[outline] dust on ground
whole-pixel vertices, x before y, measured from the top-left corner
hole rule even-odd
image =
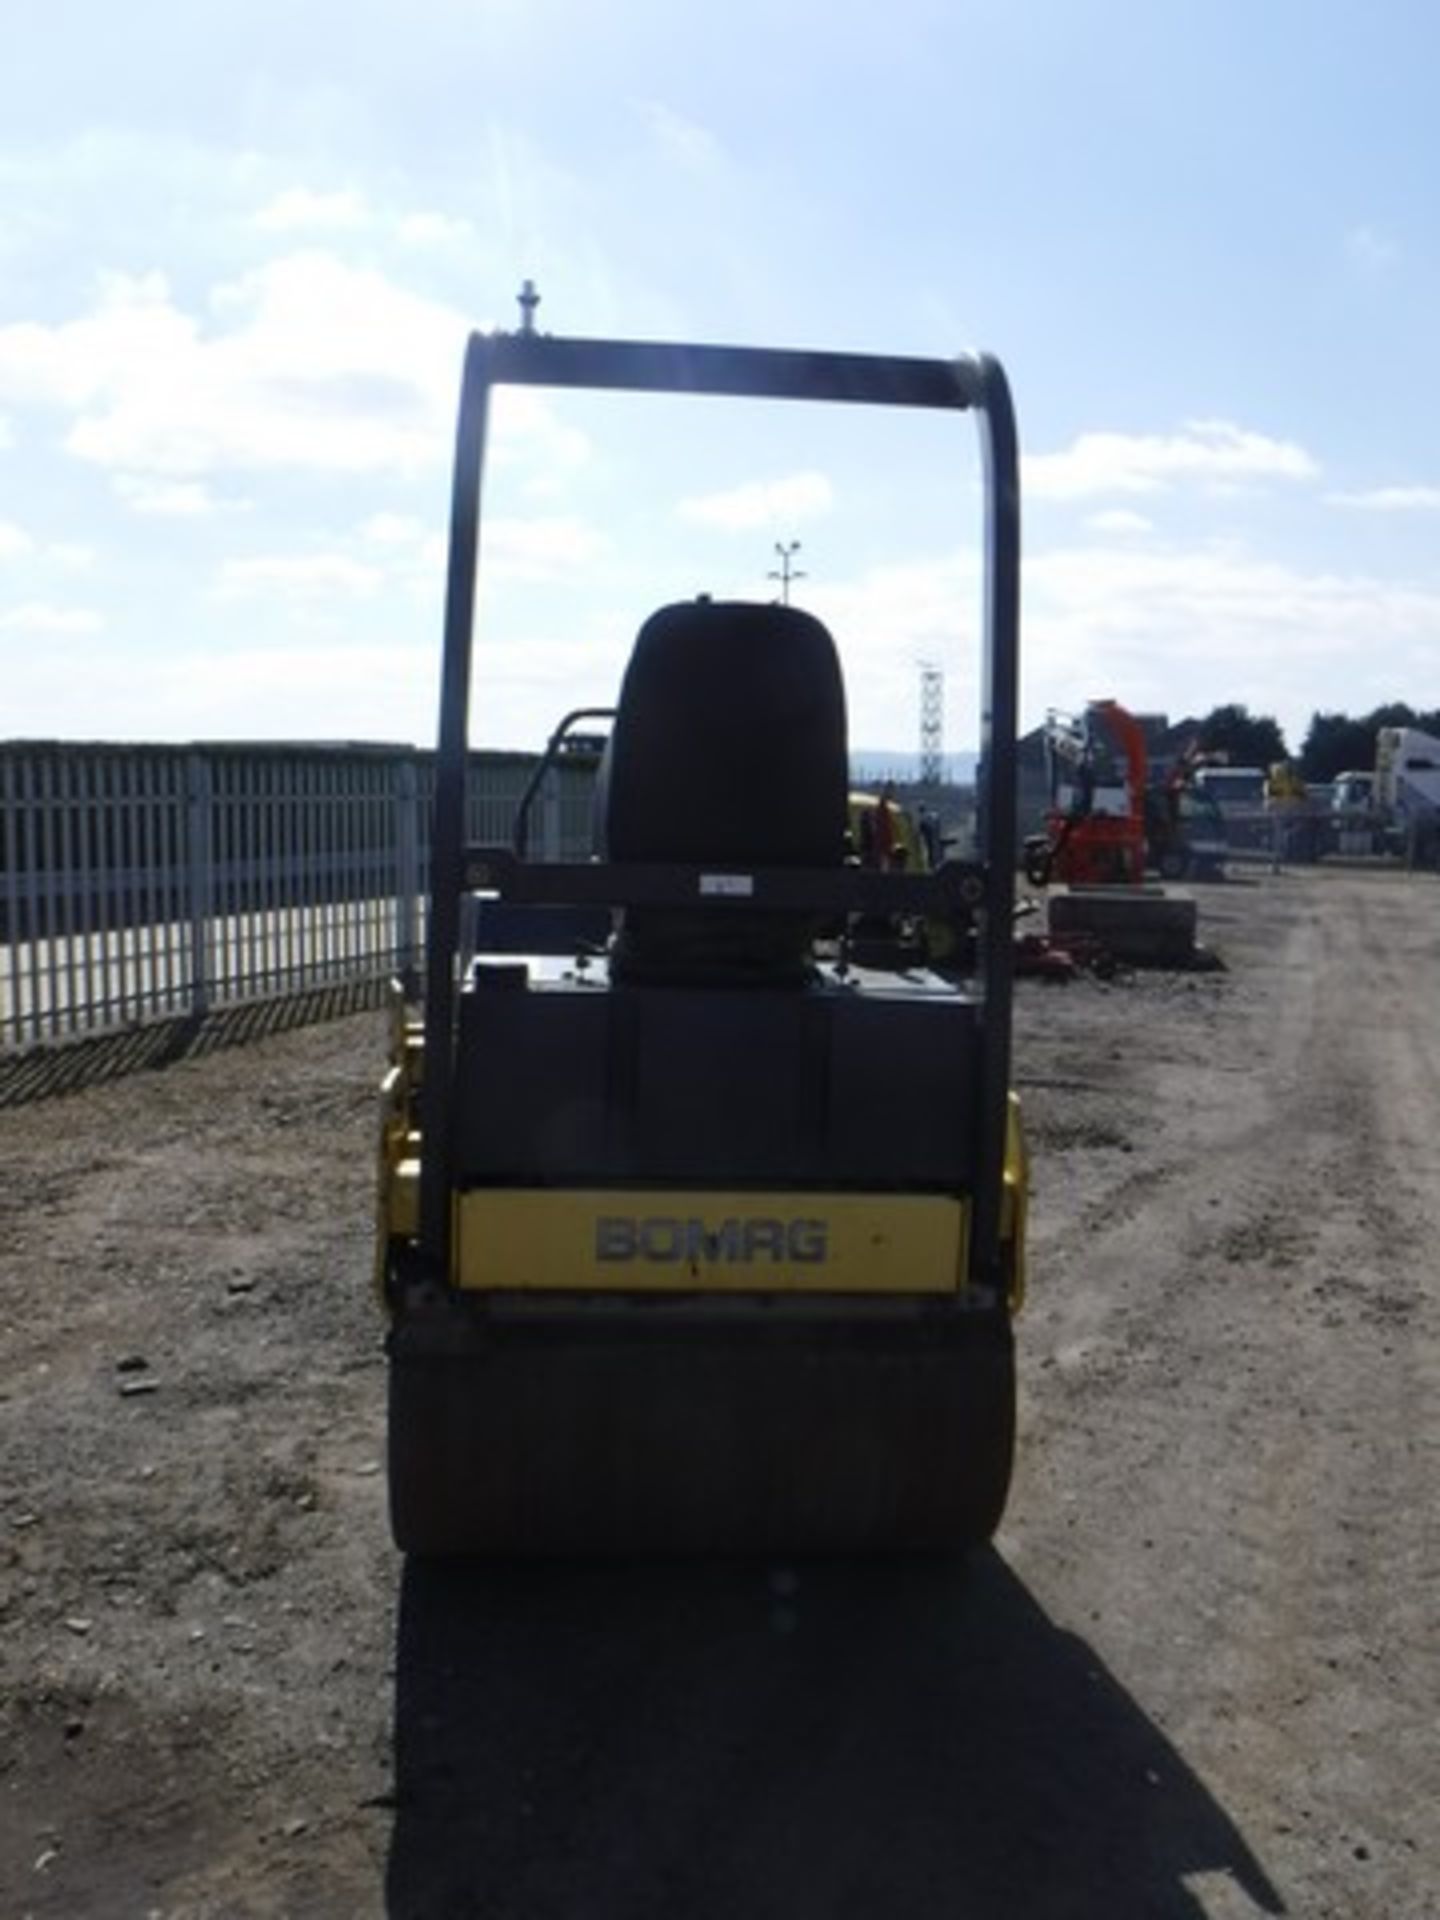
[[[383,1358],[370,1278],[375,1105],[384,1021],[369,1012],[0,1112],[0,1276],[6,1324],[0,1426],[0,1910],[18,1915],[779,1916],[1306,1916],[1415,1920],[1440,1912],[1436,1462],[1440,889],[1428,877],[1321,870],[1202,890],[1202,927],[1229,970],[1021,987],[1015,1062],[1035,1159],[1030,1306],[1021,1324],[1022,1440],[1010,1511],[995,1548],[966,1566],[663,1567],[405,1571],[389,1544],[383,1500]]]

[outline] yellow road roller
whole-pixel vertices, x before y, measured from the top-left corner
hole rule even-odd
[[[559,338],[527,329],[472,336],[466,354],[455,457],[424,979],[398,1006],[383,1103],[377,1267],[389,1328],[389,1491],[395,1541],[422,1556],[953,1552],[985,1540],[1000,1521],[1015,1442],[1012,1321],[1023,1296],[1027,1165],[1010,1072],[1019,521],[1016,430],[1006,377],[993,357],[936,359]],[[979,421],[987,501],[980,800],[976,857],[924,870],[878,870],[847,855],[848,753],[843,675],[832,634],[800,606],[707,599],[664,606],[641,618],[596,770],[594,855],[585,860],[532,859],[523,820],[503,846],[466,839],[466,773],[481,491],[489,397],[502,384],[970,411]],[[948,923],[967,970],[938,972],[849,943],[854,925]]]

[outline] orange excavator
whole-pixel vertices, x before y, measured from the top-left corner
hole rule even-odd
[[[1142,885],[1146,866],[1147,753],[1142,728],[1128,710],[1111,698],[1090,701],[1080,716],[1072,717],[1051,711],[1046,721],[1046,745],[1050,779],[1050,805],[1045,817],[1046,833],[1028,838],[1024,847],[1026,875],[1036,886],[1054,881],[1076,885]]]

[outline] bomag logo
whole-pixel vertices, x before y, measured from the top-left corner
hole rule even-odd
[[[751,1263],[755,1262],[822,1264],[829,1258],[827,1222],[817,1218],[730,1217],[713,1224],[698,1217],[660,1216],[600,1216],[595,1223],[595,1258],[601,1262],[640,1262],[689,1265]]]

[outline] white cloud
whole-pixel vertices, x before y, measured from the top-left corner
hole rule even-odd
[[[389,547],[402,547],[418,545],[430,537],[432,530],[416,517],[389,512],[380,512],[369,517],[360,528],[361,537],[376,544]]]
[[[482,561],[486,578],[534,581],[552,579],[594,561],[608,546],[598,530],[577,518],[565,516],[526,518],[498,516],[487,521],[482,532]]]
[[[1166,436],[1093,432],[1082,434],[1063,452],[1026,456],[1023,465],[1026,492],[1038,499],[1073,500],[1107,494],[1152,494],[1166,490],[1177,481],[1223,482],[1248,479],[1309,479],[1319,473],[1318,463],[1297,443],[1277,440],[1225,421],[1199,420],[1186,423],[1182,432]]]
[[[1110,509],[1088,516],[1085,523],[1088,528],[1099,533],[1126,535],[1135,535],[1147,533],[1153,530],[1153,522],[1145,516],[1129,509]]]
[[[65,607],[39,602],[29,602],[0,613],[0,631],[20,633],[35,636],[71,635],[98,632],[104,625],[103,616],[93,609]]]
[[[467,321],[450,308],[416,295],[373,269],[353,267],[329,253],[311,250],[282,257],[215,289],[202,317],[181,310],[162,275],[106,275],[91,313],[50,327],[28,322],[0,329],[0,397],[73,415],[65,446],[78,457],[135,476],[194,483],[218,472],[289,468],[316,472],[410,474],[448,462]],[[586,435],[560,423],[546,398],[529,390],[502,390],[496,397],[492,451],[497,462],[519,469],[535,490],[555,484],[589,456]]]
[[[286,555],[260,556],[224,562],[219,574],[218,591],[225,597],[273,594],[289,598],[369,597],[384,583],[382,571],[336,552],[294,556]]]
[[[542,499],[563,493],[571,477],[590,460],[593,449],[586,434],[557,416],[549,400],[533,388],[501,387],[492,395],[491,432],[486,461],[519,475],[528,498]],[[452,431],[451,416],[456,396],[446,389],[446,453],[448,459]]]
[[[357,538],[369,547],[382,550],[378,558],[389,579],[405,587],[412,597],[427,603],[438,602],[443,591],[449,546],[445,534],[414,516],[386,511],[369,516],[357,530]],[[492,522],[487,519],[483,536],[488,543]]]
[[[1070,548],[1032,554],[1025,573],[1024,676],[1032,710],[1109,693],[1136,707],[1201,712],[1224,700],[1246,701],[1256,710],[1275,712],[1290,731],[1302,730],[1312,706],[1360,709],[1401,692],[1432,650],[1432,636],[1440,627],[1440,592],[1431,587],[1335,569],[1307,570],[1225,545],[1162,549]]]
[[[14,435],[12,426],[7,416],[0,415],[0,450],[8,449],[14,445]]]
[[[1366,711],[1383,700],[1408,697],[1433,674],[1434,636],[1440,629],[1440,586],[1333,568],[1306,568],[1258,556],[1237,546],[1106,542],[1030,551],[1023,579],[1021,655],[1024,725],[1035,724],[1049,707],[1074,708],[1088,698],[1112,695],[1139,711],[1202,712],[1231,699],[1277,715],[1296,745],[1314,708]],[[803,602],[827,623],[840,649],[847,679],[851,739],[857,746],[911,743],[918,725],[917,661],[934,658],[945,670],[951,746],[973,746],[977,728],[981,580],[974,557],[959,556],[873,570],[855,578],[811,582]]]
[[[1391,236],[1368,224],[1362,224],[1349,229],[1344,238],[1345,251],[1352,264],[1360,271],[1376,275],[1386,270],[1398,260],[1400,251],[1398,245]]]
[[[0,521],[0,562],[36,558],[45,564],[73,572],[87,570],[94,562],[94,549],[77,542],[49,542],[42,545],[25,528],[14,522]]]
[[[804,596],[805,604],[827,623],[842,647],[855,642],[880,641],[902,656],[934,653],[942,657],[968,623],[979,575],[973,556],[958,555],[932,561],[919,561],[875,567],[854,580],[815,580]]]
[[[202,480],[157,480],[141,475],[117,473],[112,481],[116,492],[135,512],[149,515],[185,518],[201,517],[222,510],[225,506],[243,504],[223,502]]]
[[[486,518],[481,529],[481,580],[484,584],[503,581],[541,582],[558,580],[592,564],[609,551],[609,542],[593,525],[577,517],[560,515],[520,516],[494,515]],[[370,547],[382,549],[386,571],[393,577],[421,587],[429,595],[439,592],[443,582],[448,547],[444,536],[413,515],[382,511],[367,518],[358,529],[358,537]]]
[[[300,632],[293,621],[286,624],[282,646],[225,642],[223,635],[207,634],[203,644],[183,644],[145,658],[144,671],[137,673],[134,656],[108,639],[60,638],[19,662],[7,692],[7,725],[20,736],[152,740],[321,738],[433,743],[435,680],[431,657],[401,645],[346,630],[328,635]],[[56,694],[60,681],[83,688],[83,706]]]
[[[465,246],[476,240],[475,230],[469,221],[433,211],[422,211],[399,216],[395,232],[402,244],[415,247]]]
[[[100,277],[96,309],[83,319],[52,326],[23,321],[0,329],[0,394],[13,402],[47,404],[70,410],[85,406],[127,376],[136,384],[158,382],[165,370],[193,348],[193,326],[171,306],[165,277],[155,273],[135,276],[105,274]]]
[[[640,101],[637,106],[665,160],[692,173],[714,174],[726,165],[726,155],[721,142],[711,130],[657,101]]]
[[[299,638],[290,633],[281,656],[264,647],[227,646],[207,650],[202,659],[182,654],[166,661],[146,691],[151,703],[148,724],[176,737],[235,737],[235,714],[247,713],[247,737],[291,740],[313,728],[317,738],[432,744],[435,730],[435,676],[429,655],[421,663],[408,647],[346,634],[336,639],[315,635]],[[148,725],[144,714],[130,719],[132,733]],[[123,688],[116,696],[136,704]]]
[[[945,672],[945,712],[963,717],[950,725],[949,746],[974,746],[979,668],[978,629],[979,573],[975,556],[961,552],[940,558],[874,567],[849,580],[821,578],[806,583],[801,603],[825,623],[837,642],[845,675],[851,749],[909,746],[917,738],[919,661],[938,662]]]
[[[319,192],[297,187],[284,190],[253,216],[253,224],[262,230],[272,232],[292,232],[311,229],[354,229],[366,225],[369,215],[363,198],[353,190]]]
[[[833,488],[825,474],[815,471],[803,471],[768,481],[757,481],[728,490],[685,499],[677,508],[678,517],[692,523],[714,527],[730,532],[749,531],[768,527],[780,531],[826,514],[833,504]]]
[[[403,246],[414,248],[460,247],[476,243],[478,233],[470,220],[430,209],[401,212],[392,206],[372,205],[354,188],[325,192],[293,187],[281,192],[252,216],[251,224],[263,232],[303,236],[354,232],[365,229],[391,236]]]
[[[1429,485],[1393,486],[1352,492],[1335,492],[1325,495],[1329,503],[1346,507],[1377,512],[1440,511],[1440,487]]]
[[[175,350],[162,385],[121,377],[110,380],[97,408],[77,421],[68,441],[73,451],[104,464],[190,476],[224,466],[255,468],[281,466],[343,471],[414,470],[443,458],[446,420],[438,369],[456,369],[465,329],[456,315],[404,291],[371,270],[352,268],[329,254],[308,252],[273,262],[216,291],[211,305],[222,332],[203,340],[196,325],[168,309],[155,322]]]

